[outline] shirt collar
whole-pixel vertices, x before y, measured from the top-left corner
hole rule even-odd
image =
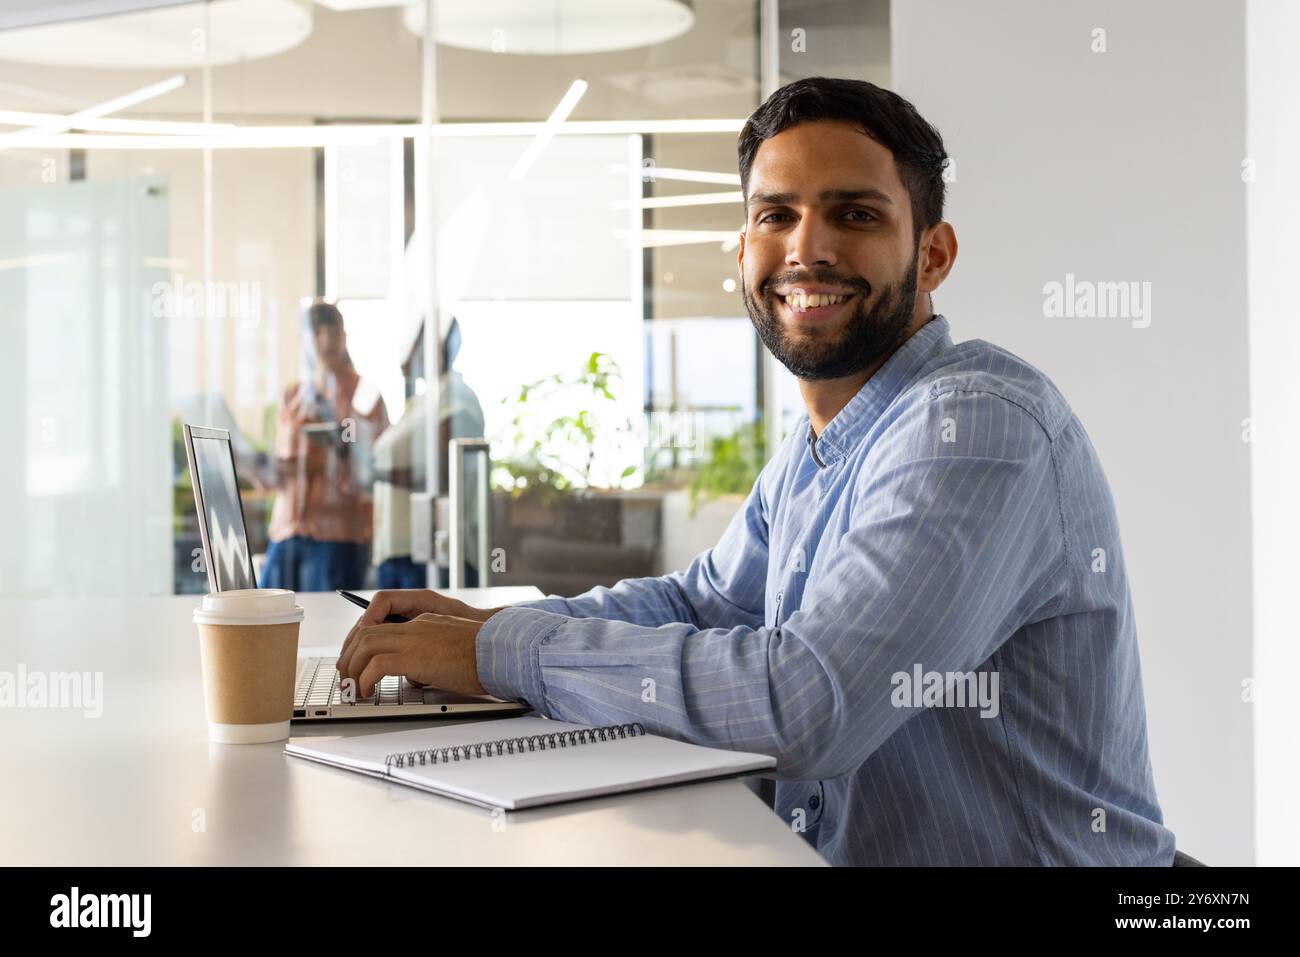
[[[826,427],[821,435],[814,438],[812,427],[809,423],[806,439],[815,462],[824,467],[834,463],[848,454],[913,377],[920,367],[937,352],[952,347],[948,321],[941,315],[935,315],[891,355]]]

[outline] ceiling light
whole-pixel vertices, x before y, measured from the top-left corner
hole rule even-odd
[[[183,86],[186,81],[184,75],[176,75],[91,107],[80,110],[68,116],[55,117],[48,123],[0,136],[0,150],[22,143],[26,137],[58,133],[77,127],[81,124],[142,103]]]
[[[10,125],[26,127],[44,127],[62,124],[62,128],[104,132],[182,135],[212,135],[234,132],[237,128],[234,124],[123,119],[101,117],[89,118],[83,115],[65,116],[58,114],[0,110],[0,125]]]
[[[535,137],[515,164],[510,173],[510,179],[518,181],[522,179],[560,126],[564,123],[588,88],[588,84],[580,79],[574,82],[546,121],[544,130]]]
[[[668,180],[721,184],[740,186],[740,178],[738,173],[730,173],[655,166],[656,165],[645,165],[640,168],[643,179],[649,181]],[[627,172],[630,168],[621,164],[610,164],[611,171],[619,173]]]
[[[420,123],[401,124],[329,124],[286,126],[243,126],[223,135],[179,136],[59,133],[24,136],[23,145],[30,148],[142,150],[268,148],[310,148],[341,144],[369,144],[385,139],[414,138],[423,135],[426,128]],[[743,127],[745,119],[687,119],[679,120],[628,120],[572,121],[559,124],[552,130],[554,135],[693,133],[735,133]],[[432,136],[442,138],[509,136],[536,136],[546,131],[547,125],[542,122],[435,123],[429,130]]]
[[[643,229],[641,233],[643,246],[647,248],[708,243],[719,243],[724,247],[737,241],[737,230],[647,229]]]
[[[197,3],[0,31],[0,60],[47,65],[100,68],[171,68],[226,64],[276,55],[301,44],[312,32],[312,9],[296,0],[224,0],[216,3]]]
[[[613,208],[626,208],[633,205],[641,209],[667,208],[738,203],[743,202],[743,194],[739,190],[726,192],[686,194],[671,196],[643,198],[634,202],[628,201],[614,201]]]
[[[436,7],[437,42],[466,49],[512,54],[561,55],[618,51],[661,43],[685,34],[695,23],[692,0],[502,0],[437,0]],[[425,3],[420,0],[406,4],[402,19],[409,30],[419,36],[424,36]]]

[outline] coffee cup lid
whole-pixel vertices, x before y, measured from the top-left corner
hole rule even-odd
[[[304,618],[304,609],[295,603],[295,592],[285,589],[240,589],[204,595],[201,606],[193,612],[193,621],[198,624],[277,624],[299,622]]]

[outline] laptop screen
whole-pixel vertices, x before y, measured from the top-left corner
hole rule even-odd
[[[230,440],[202,434],[211,430],[195,429],[192,435],[194,466],[192,478],[198,485],[195,508],[202,501],[200,520],[206,528],[207,550],[206,561],[209,572],[209,582],[215,592],[256,587],[249,551]]]

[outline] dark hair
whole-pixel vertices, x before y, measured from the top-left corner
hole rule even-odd
[[[343,324],[341,313],[335,305],[322,299],[316,299],[311,304],[308,311],[308,315],[313,332],[326,327],[341,331]]]
[[[910,102],[891,91],[866,81],[810,76],[779,88],[748,118],[738,138],[739,169],[743,194],[748,201],[749,174],[761,143],[800,123],[823,120],[853,123],[891,152],[911,202],[914,237],[942,220],[945,191],[943,172],[947,158],[940,133],[918,113]]]

